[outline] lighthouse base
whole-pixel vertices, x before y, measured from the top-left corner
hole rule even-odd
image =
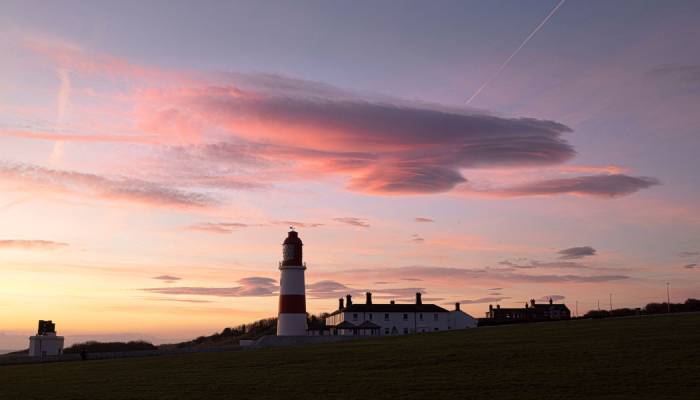
[[[278,315],[277,336],[307,336],[307,328],[306,313],[281,313]]]

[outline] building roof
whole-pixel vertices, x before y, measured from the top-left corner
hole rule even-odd
[[[363,323],[357,326],[357,328],[362,329],[379,329],[380,327],[380,326],[370,321],[364,321]]]
[[[568,307],[564,304],[536,304],[535,307],[538,310],[542,310],[542,311],[546,310],[550,310],[554,309],[563,310],[569,311]]]
[[[347,321],[343,321],[335,326],[336,329],[353,329],[357,328],[357,326]]]
[[[329,315],[335,315],[344,312],[380,312],[392,313],[390,312],[401,313],[426,312],[425,313],[448,312],[448,310],[433,304],[369,304],[371,305],[363,304],[354,304],[347,306],[341,310],[337,310]]]

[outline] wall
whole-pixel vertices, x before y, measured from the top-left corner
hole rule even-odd
[[[37,336],[31,336],[30,338],[29,356],[37,357],[48,356],[56,356],[62,354],[64,343],[64,339],[62,336],[48,335],[41,335]]]

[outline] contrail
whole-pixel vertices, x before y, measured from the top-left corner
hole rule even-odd
[[[467,100],[466,104],[468,105],[481,93],[483,89],[491,83],[505,68],[509,63],[529,41],[547,22],[556,12],[564,3],[567,0],[560,0],[559,2],[525,39],[486,82],[484,82],[472,96]]]

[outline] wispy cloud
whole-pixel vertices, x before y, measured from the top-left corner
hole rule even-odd
[[[424,238],[417,234],[413,234],[411,238],[411,242],[418,244],[422,244],[425,240]]]
[[[296,221],[286,220],[281,221],[271,221],[271,224],[276,225],[292,227],[299,228],[314,228],[324,226],[324,223],[308,222]]]
[[[498,264],[508,268],[517,269],[574,269],[583,270],[604,269],[606,268],[594,268],[577,262],[569,261],[541,261],[524,258],[518,258],[513,260],[505,260],[498,263]]]
[[[152,301],[163,301],[172,302],[193,303],[197,303],[195,304],[204,303],[211,303],[213,302],[209,300],[195,299],[190,299],[168,298],[152,298],[148,297],[147,300]]]
[[[307,285],[306,290],[307,295],[312,298],[332,298],[341,297],[347,294],[354,296],[358,296],[362,294],[363,290],[351,288],[339,282],[331,280],[326,280],[317,282]]]
[[[205,232],[221,234],[229,234],[240,229],[249,227],[251,225],[243,223],[233,222],[203,222],[194,224],[187,227],[188,230]]]
[[[547,195],[565,194],[582,195],[605,198],[614,198],[632,194],[640,190],[661,184],[658,179],[649,177],[638,177],[621,174],[601,174],[558,179],[541,180],[513,186],[498,188],[477,188],[466,186],[460,191],[465,194],[479,194],[487,196],[504,197],[542,196]]]
[[[689,64],[687,65],[664,65],[654,68],[649,72],[652,76],[660,78],[669,78],[682,83],[700,83],[700,65]]]
[[[499,302],[506,299],[508,299],[511,297],[501,296],[494,296],[490,297],[485,297],[474,299],[470,299],[460,300],[459,303],[464,304],[473,304],[494,303]]]
[[[28,249],[51,250],[57,249],[70,246],[66,243],[46,240],[0,240],[0,249]]]
[[[161,275],[154,277],[151,279],[159,280],[163,281],[167,283],[173,283],[173,282],[181,280],[181,278],[176,276],[170,275]]]
[[[562,295],[545,295],[547,296],[543,296],[537,299],[537,301],[543,302],[547,302],[551,299],[554,302],[562,300],[564,300],[566,297]]]
[[[0,182],[5,182],[13,184],[13,189],[18,190],[45,192],[65,193],[81,197],[86,196],[104,200],[123,200],[155,206],[190,207],[205,207],[216,205],[217,201],[210,196],[205,194],[185,191],[142,180],[119,177],[112,178],[98,175],[67,170],[57,170],[29,164],[0,162]]]
[[[561,256],[558,258],[567,260],[570,259],[580,259],[585,257],[590,256],[596,255],[596,249],[590,246],[584,246],[580,247],[573,247],[561,250],[557,253]]]
[[[275,279],[260,277],[248,277],[238,281],[239,286],[229,287],[176,287],[146,288],[141,290],[148,292],[166,295],[191,295],[225,297],[247,297],[276,296],[279,288]],[[360,301],[365,292],[370,291],[374,293],[375,298],[408,298],[418,292],[425,292],[425,288],[415,287],[391,288],[384,288],[373,290],[369,288],[358,289],[334,280],[323,280],[306,285],[306,297],[318,299],[338,298],[348,294],[354,296]]]
[[[249,297],[272,296],[276,294],[278,288],[276,280],[270,278],[260,277],[249,277],[238,280],[239,286],[229,287],[176,287],[154,288],[146,288],[141,290],[153,293],[172,295],[196,295],[226,297]]]
[[[699,265],[696,263],[690,263],[692,264],[687,264],[682,268],[689,269],[693,269],[697,267]]]
[[[433,219],[424,217],[417,217],[413,220],[416,222],[423,223],[430,223],[435,222]]]
[[[339,217],[332,219],[335,221],[346,224],[358,227],[367,228],[371,227],[370,226],[370,225],[366,219],[354,217]]]
[[[463,268],[428,266],[407,266],[405,267],[387,268],[380,270],[371,270],[361,269],[341,271],[336,272],[340,276],[345,276],[349,278],[363,275],[371,272],[375,278],[388,280],[395,279],[407,279],[402,277],[409,276],[413,279],[422,279],[428,281],[442,280],[452,282],[456,282],[460,280],[467,281],[540,283],[593,283],[619,281],[629,279],[628,275],[612,274],[590,274],[586,275],[570,274],[557,274],[525,273],[510,269],[474,268]]]

